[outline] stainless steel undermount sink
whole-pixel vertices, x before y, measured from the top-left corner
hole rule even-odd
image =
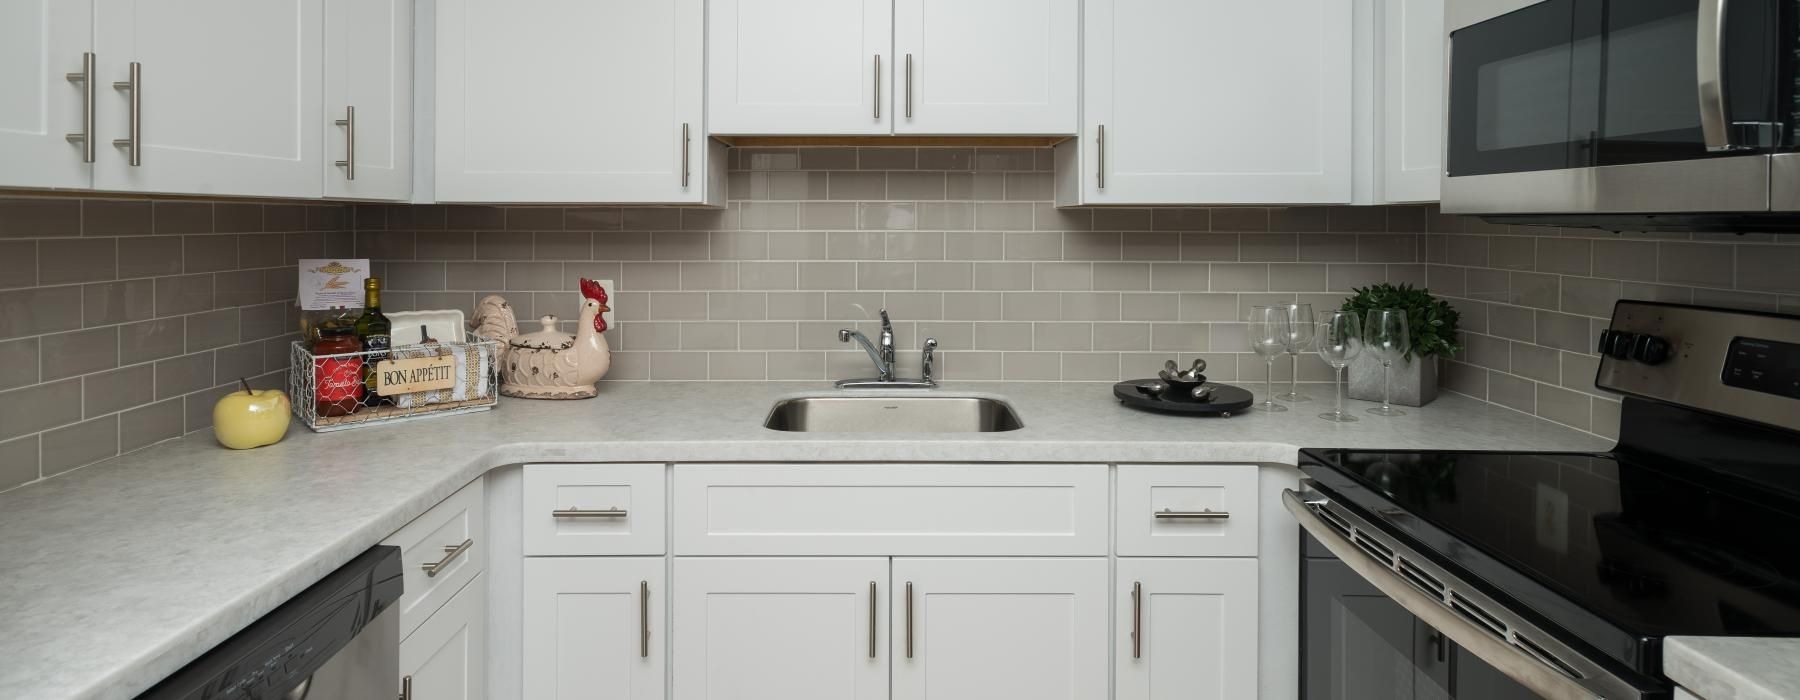
[[[786,399],[776,403],[764,423],[767,428],[780,431],[813,432],[938,433],[1003,432],[1023,428],[1023,423],[1011,405],[1003,400],[977,397],[931,396],[845,396],[841,397],[809,397]]]

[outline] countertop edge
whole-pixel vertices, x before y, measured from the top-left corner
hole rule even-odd
[[[1800,639],[1781,639],[1738,637],[1694,637],[1672,636],[1665,640],[1664,673],[1677,684],[1706,700],[1786,700],[1800,696]]]

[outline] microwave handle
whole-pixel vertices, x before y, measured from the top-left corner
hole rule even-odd
[[[1698,0],[1696,51],[1696,67],[1699,111],[1704,144],[1708,151],[1724,151],[1733,149],[1724,97],[1724,45],[1723,38],[1728,0]]]

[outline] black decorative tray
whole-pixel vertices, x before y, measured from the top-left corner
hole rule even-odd
[[[1113,393],[1123,404],[1141,409],[1160,412],[1196,415],[1213,415],[1225,417],[1248,410],[1256,402],[1251,392],[1238,387],[1210,382],[1205,385],[1212,388],[1212,394],[1204,401],[1194,400],[1185,392],[1172,387],[1161,396],[1151,396],[1140,391],[1138,387],[1162,382],[1158,379],[1146,378],[1115,383]]]

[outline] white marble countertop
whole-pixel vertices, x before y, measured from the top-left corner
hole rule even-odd
[[[1735,637],[1690,637],[1672,636],[1665,640],[1663,668],[1667,677],[1704,700],[1789,700],[1800,697],[1800,639],[1778,639]]]
[[[0,699],[131,698],[261,616],[491,468],[530,461],[819,461],[1236,462],[1294,463],[1301,446],[1419,449],[1605,450],[1611,442],[1530,416],[1453,394],[1396,419],[1362,415],[1358,423],[1338,424],[1316,418],[1325,405],[1317,400],[1285,413],[1249,413],[1226,419],[1154,415],[1119,405],[1106,384],[951,384],[938,394],[1000,395],[1012,401],[1026,427],[1008,433],[933,435],[783,433],[760,425],[774,399],[798,393],[842,394],[817,383],[613,383],[597,399],[567,402],[504,399],[494,411],[317,435],[296,424],[278,445],[238,453],[218,446],[209,433],[198,433],[0,495],[0,679]]]

